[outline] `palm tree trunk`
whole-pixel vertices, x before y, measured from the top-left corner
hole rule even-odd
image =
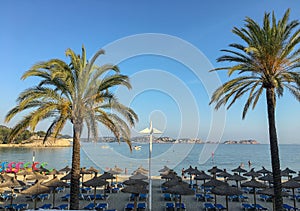
[[[274,183],[275,205],[275,211],[279,211],[283,210],[283,201],[281,191],[282,193],[281,174],[280,165],[279,152],[278,145],[276,128],[275,121],[275,103],[276,105],[275,97],[275,93],[274,88],[267,88],[266,90],[267,104],[268,115],[269,131],[269,137],[270,145],[271,157],[273,176]]]
[[[71,193],[70,202],[70,210],[78,210],[79,208],[79,198],[80,178],[80,141],[81,125],[79,124],[74,123],[73,126],[73,142],[72,161],[71,178],[70,195]]]

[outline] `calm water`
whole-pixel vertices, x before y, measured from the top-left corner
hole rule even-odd
[[[225,145],[181,144],[153,144],[152,157],[151,163],[153,175],[158,175],[158,170],[165,165],[176,170],[178,173],[183,167],[186,168],[190,165],[196,166],[201,170],[207,170],[216,165],[220,168],[231,170],[243,163],[248,170],[248,160],[252,161],[252,167],[258,170],[263,166],[270,170],[270,154],[269,145]],[[81,166],[88,167],[93,166],[101,170],[105,170],[116,165],[121,168],[126,169],[130,173],[140,166],[148,169],[149,144],[138,144],[142,150],[134,150],[130,152],[128,146],[124,143],[119,144],[117,143],[106,144],[100,143],[82,143],[81,156]],[[67,165],[71,166],[71,147],[69,148],[34,148],[0,148],[0,161],[15,162],[23,162],[32,161],[33,151],[35,151],[35,161],[44,162],[48,163],[47,168],[53,168],[60,169]],[[297,153],[300,152],[300,145],[280,145],[280,149],[281,165],[282,169],[287,167],[300,172],[300,155]],[[214,156],[212,158],[212,152],[214,152]]]

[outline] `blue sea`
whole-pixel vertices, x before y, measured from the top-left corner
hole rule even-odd
[[[249,169],[248,163],[249,159],[252,163],[251,167],[258,171],[263,166],[271,171],[270,150],[269,145],[260,144],[258,145],[251,145],[197,144],[153,144],[151,155],[151,175],[159,175],[159,170],[165,166],[173,169],[179,173],[182,168],[187,168],[191,165],[193,167],[197,166],[198,169],[206,171],[213,166],[217,166],[222,169],[229,171],[244,163],[244,169]],[[90,143],[82,142],[81,147],[81,166],[88,168],[92,166],[102,171],[102,172],[117,166],[125,170],[126,169],[129,174],[141,166],[146,169],[149,169],[149,144],[143,144],[133,143],[132,146],[139,145],[141,150],[134,150],[130,151],[127,143]],[[35,161],[42,163],[47,162],[46,168],[50,169],[55,168],[59,170],[67,165],[71,166],[71,161],[72,147],[66,148],[0,148],[0,162],[24,162],[32,161],[34,153],[35,155]],[[287,167],[296,171],[300,171],[300,145],[279,145],[280,152],[281,168],[283,169]]]

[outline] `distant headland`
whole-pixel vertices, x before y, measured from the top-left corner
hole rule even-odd
[[[237,141],[233,140],[229,140],[224,142],[212,141],[204,141],[200,139],[194,139],[186,138],[174,139],[170,137],[163,137],[155,138],[154,136],[153,141],[153,143],[163,143],[161,144],[168,143],[173,143],[175,144],[180,143],[199,144],[261,144],[256,140],[251,139],[247,140],[241,140]],[[134,143],[149,143],[149,137],[145,136],[139,136],[131,138],[131,142]],[[113,142],[117,142],[117,139],[113,137],[102,137],[97,140],[100,142],[109,143]],[[80,139],[85,142],[87,142],[92,141],[85,138]]]

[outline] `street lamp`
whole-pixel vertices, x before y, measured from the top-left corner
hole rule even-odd
[[[150,121],[150,128],[146,128],[141,131],[140,132],[140,133],[145,134],[149,134],[150,138],[149,145],[149,159],[148,157],[149,171],[148,175],[149,183],[149,203],[148,201],[149,207],[149,211],[153,210],[152,209],[152,186],[151,171],[151,167],[152,149],[152,135],[154,134],[158,134],[162,133],[161,131],[157,130],[158,129],[152,127],[152,121]]]

